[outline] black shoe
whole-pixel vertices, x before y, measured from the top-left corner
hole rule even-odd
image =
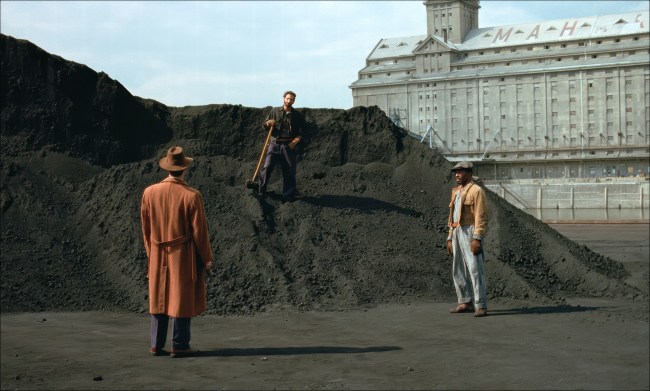
[[[155,356],[167,356],[171,354],[167,351],[163,349],[158,349],[154,347],[151,347],[149,351],[150,355]]]
[[[171,358],[175,358],[190,357],[195,355],[200,352],[199,351],[198,349],[193,349],[190,348],[186,349],[172,349],[171,352]]]
[[[292,202],[298,199],[301,195],[297,190],[295,190],[290,194],[285,196],[284,194],[282,197],[283,201],[290,202]]]
[[[297,192],[295,192],[290,195],[286,196],[283,195],[282,197],[282,201],[283,203],[288,202],[293,202],[297,200],[298,199],[296,193]]]
[[[266,194],[266,188],[264,188],[260,187],[257,192],[258,195],[262,197],[264,197]]]

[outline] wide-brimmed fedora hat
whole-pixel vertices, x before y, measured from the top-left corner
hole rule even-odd
[[[189,157],[185,157],[183,152],[183,148],[179,146],[175,146],[168,149],[166,156],[161,159],[159,163],[160,167],[165,170],[170,171],[181,171],[190,166],[193,161],[193,159]]]

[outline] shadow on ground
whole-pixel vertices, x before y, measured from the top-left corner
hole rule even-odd
[[[329,346],[308,346],[306,347],[288,347],[266,348],[231,348],[202,351],[197,352],[193,357],[210,357],[219,356],[223,357],[242,356],[275,356],[289,355],[343,354],[374,353],[402,350],[402,348],[397,346],[383,346],[361,347]]]
[[[559,306],[529,307],[498,310],[489,310],[489,316],[510,315],[550,314],[563,313],[571,313],[593,311],[603,308],[601,307],[571,306],[569,305],[561,305]]]

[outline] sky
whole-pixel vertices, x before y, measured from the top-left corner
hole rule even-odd
[[[358,71],[365,66],[365,60],[380,39],[413,36],[426,34],[426,13],[423,0],[380,1],[55,1],[12,1],[0,0],[0,33],[27,40],[48,52],[87,66],[118,81],[133,95],[156,100],[169,106],[192,106],[212,104],[236,104],[258,108],[281,105],[283,91],[292,90],[297,94],[295,107],[349,109],[353,104],[350,84],[357,80]],[[649,10],[649,1],[510,1],[482,0],[479,15],[479,28],[574,17],[580,17]]]

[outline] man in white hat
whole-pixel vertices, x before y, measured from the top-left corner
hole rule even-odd
[[[458,299],[458,305],[449,311],[453,313],[474,312],[474,317],[482,317],[487,315],[487,299],[482,240],[485,236],[488,222],[487,205],[484,190],[472,180],[473,164],[465,161],[457,163],[451,170],[454,174],[457,185],[452,191],[448,221],[449,231],[447,239],[447,250],[453,257],[453,264],[452,268],[454,284]]]
[[[185,182],[186,171],[194,159],[185,156],[181,147],[176,146],[169,149],[159,163],[160,167],[169,173],[168,177],[144,190],[141,206],[141,223],[145,247],[149,262],[148,274],[149,286],[149,308],[151,316],[151,342],[150,355],[159,356],[170,354],[164,348],[166,341],[169,317],[173,318],[173,328],[171,357],[189,356],[197,351],[190,348],[190,319],[206,310],[206,292],[205,271],[212,270],[213,260],[206,218],[201,194]]]

